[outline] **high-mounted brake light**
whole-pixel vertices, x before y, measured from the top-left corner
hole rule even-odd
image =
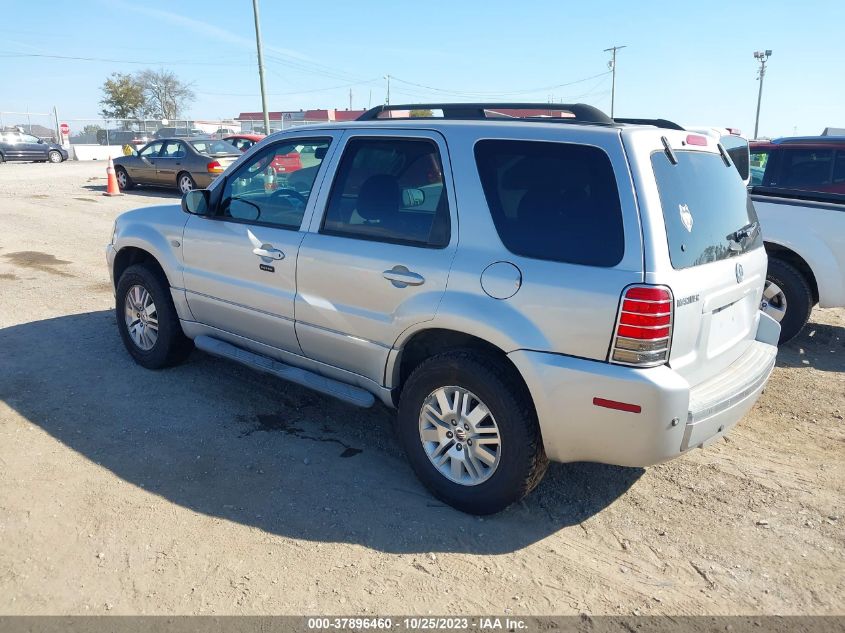
[[[220,161],[215,160],[207,164],[207,169],[208,173],[223,173],[226,169],[218,162]]]
[[[741,130],[737,128],[733,128],[729,127],[725,129],[727,130],[729,134],[734,135],[740,136],[741,134]]]
[[[614,363],[644,367],[654,366],[664,364],[669,358],[671,343],[673,319],[673,299],[671,291],[667,287],[638,285],[628,287],[623,294],[617,319],[610,359]]]
[[[686,138],[686,142],[688,145],[707,146],[707,138],[704,136],[693,134],[689,134]]]

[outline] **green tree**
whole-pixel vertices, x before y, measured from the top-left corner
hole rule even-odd
[[[155,71],[148,69],[140,72],[134,77],[142,89],[147,111],[156,118],[171,119],[177,119],[182,115],[190,103],[194,100],[195,96],[189,84],[179,79],[174,73],[164,70]]]
[[[103,107],[101,113],[104,117],[121,119],[130,118],[142,118],[146,113],[147,108],[143,85],[139,82],[137,77],[129,74],[119,73],[114,73],[106,80],[102,87],[103,98],[100,102]]]

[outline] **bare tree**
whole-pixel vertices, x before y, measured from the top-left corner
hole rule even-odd
[[[172,72],[164,70],[155,71],[148,69],[137,73],[136,77],[143,90],[147,108],[154,116],[166,119],[178,119],[195,97],[194,93],[189,84],[182,81]]]

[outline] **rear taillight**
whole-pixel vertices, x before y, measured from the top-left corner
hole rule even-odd
[[[208,173],[223,173],[225,169],[217,160],[207,163],[207,169]]]
[[[662,286],[630,286],[624,291],[620,305],[611,353],[611,362],[622,364],[640,366],[654,366],[663,364],[669,359],[673,321],[673,298],[670,290]]]

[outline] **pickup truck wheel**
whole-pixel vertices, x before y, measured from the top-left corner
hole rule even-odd
[[[137,363],[149,369],[158,369],[176,364],[184,360],[190,352],[192,346],[191,341],[184,336],[167,286],[148,268],[140,264],[128,267],[118,282],[116,296],[116,317],[121,337],[127,350]]]
[[[129,176],[125,168],[121,166],[117,166],[115,169],[115,174],[119,189],[122,190],[130,190],[134,188],[135,184]]]
[[[471,350],[454,350],[431,357],[418,366],[407,380],[400,397],[398,420],[399,437],[413,469],[425,486],[438,498],[461,511],[479,515],[499,512],[531,491],[541,480],[547,466],[536,415],[526,393],[514,387],[514,380],[502,362]]]
[[[787,262],[774,258],[770,258],[768,264],[768,271],[760,308],[771,317],[780,322],[781,328],[779,343],[785,343],[797,335],[809,319],[813,304],[812,292],[806,279],[797,269]]]

